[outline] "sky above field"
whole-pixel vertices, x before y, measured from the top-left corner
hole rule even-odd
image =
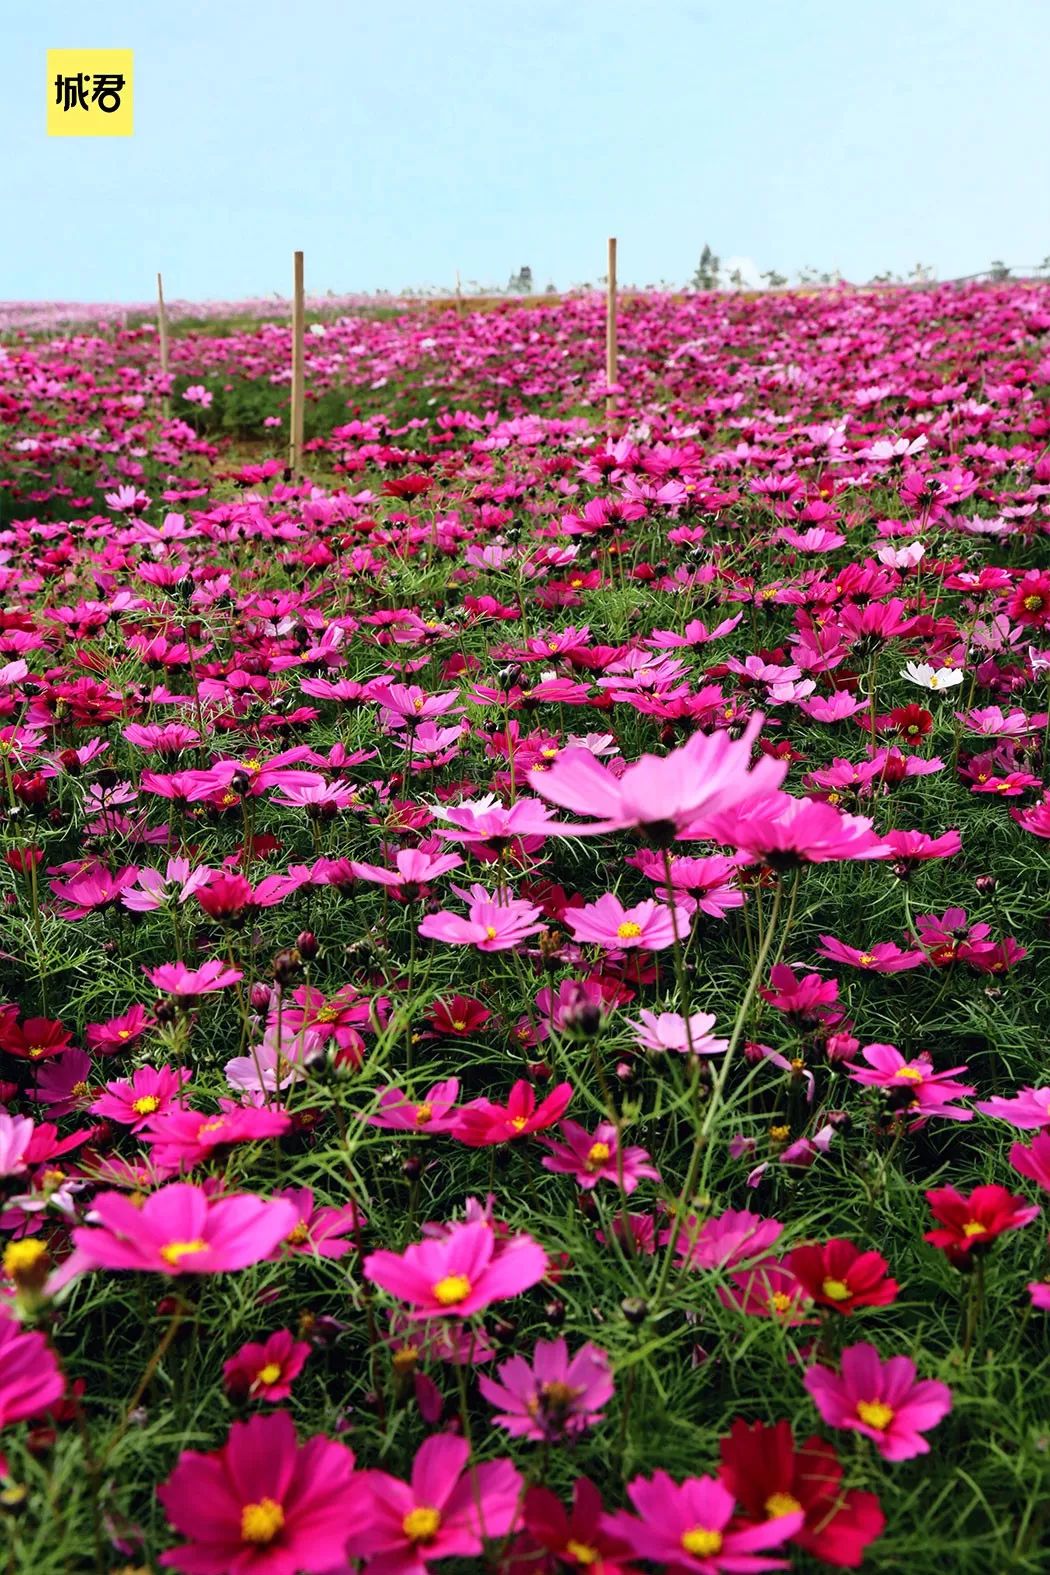
[[[290,290],[290,252],[305,249],[308,291],[357,291],[472,282],[501,286],[525,264],[539,288],[594,282],[605,272],[606,236],[619,236],[621,281],[638,285],[687,282],[705,242],[745,269],[836,269],[854,282],[925,263],[946,279],[985,269],[994,257],[1024,270],[1050,254],[1050,144],[1043,110],[1050,68],[1050,6],[1046,0],[851,0],[755,0],[746,8],[697,0],[530,0],[519,5],[421,0],[180,0],[163,6],[120,0],[50,0],[5,8],[1,298],[132,302],[148,299],[159,267],[171,297],[223,300]],[[45,136],[46,49],[127,47],[135,51],[135,130],[132,138]]]

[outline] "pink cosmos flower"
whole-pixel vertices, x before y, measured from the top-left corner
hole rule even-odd
[[[1050,1127],[1050,1084],[1038,1088],[1026,1085],[1012,1098],[996,1096],[977,1104],[977,1109],[982,1113],[1007,1122],[1019,1130],[1034,1130]]]
[[[25,1329],[4,1308],[0,1306],[0,1428],[39,1415],[60,1400],[65,1391],[66,1384],[53,1351],[42,1333]]]
[[[157,1068],[145,1066],[136,1070],[130,1079],[107,1082],[105,1091],[89,1107],[91,1112],[120,1125],[130,1126],[133,1131],[141,1131],[155,1115],[162,1115],[172,1104],[191,1078],[189,1069],[174,1069],[168,1066]]]
[[[492,1420],[513,1436],[555,1443],[578,1437],[602,1420],[602,1411],[615,1390],[606,1352],[587,1342],[570,1358],[566,1341],[561,1338],[551,1341],[537,1340],[530,1360],[518,1355],[499,1365],[496,1377],[480,1376],[479,1385],[482,1395],[497,1412]]]
[[[807,863],[824,863],[833,861],[882,859],[887,856],[887,843],[874,832],[870,818],[845,814],[824,801],[794,798],[783,793],[752,803],[742,802],[708,821],[704,832],[714,840],[727,843],[782,872]]]
[[[567,1119],[559,1124],[564,1142],[545,1139],[548,1155],[542,1162],[543,1168],[556,1173],[572,1175],[583,1191],[593,1190],[601,1179],[621,1186],[624,1193],[631,1194],[642,1179],[660,1180],[659,1172],[652,1164],[646,1150],[640,1147],[620,1148],[617,1130],[611,1122],[600,1122],[592,1135],[576,1122]]]
[[[746,1211],[728,1210],[703,1222],[691,1217],[680,1230],[676,1243],[676,1250],[680,1259],[694,1269],[703,1270],[735,1267],[747,1261],[765,1257],[781,1235],[784,1227],[780,1222]],[[670,1232],[664,1232],[662,1241],[670,1240]]]
[[[81,920],[100,909],[113,906],[120,901],[123,892],[136,878],[138,871],[132,867],[126,867],[114,873],[100,865],[65,883],[52,880],[49,885],[56,898],[66,906],[59,909],[57,917],[69,921]]]
[[[864,1343],[844,1348],[839,1372],[816,1365],[806,1373],[805,1386],[827,1425],[860,1432],[874,1441],[881,1456],[894,1462],[929,1452],[929,1443],[921,1435],[938,1424],[951,1409],[952,1399],[949,1387],[935,1380],[917,1380],[915,1364],[906,1356],[895,1356],[883,1362],[874,1346]]]
[[[488,850],[498,853],[520,838],[544,840],[556,828],[552,821],[552,811],[536,799],[520,798],[508,807],[501,805],[492,795],[450,807],[435,806],[434,814],[450,823],[448,827],[438,828],[437,835],[447,840],[455,840],[474,850]]]
[[[473,1101],[461,1109],[454,1131],[455,1139],[472,1147],[483,1147],[527,1137],[534,1132],[555,1124],[565,1112],[573,1096],[573,1086],[566,1082],[558,1084],[538,1104],[533,1084],[521,1078],[512,1087],[505,1106],[484,1098]]]
[[[179,999],[189,999],[225,988],[243,978],[243,972],[227,967],[221,960],[211,959],[194,970],[179,962],[162,965],[152,970],[144,969],[147,977],[156,988]]]
[[[696,733],[679,749],[663,757],[646,754],[617,777],[587,749],[563,749],[549,769],[530,771],[528,780],[535,791],[563,809],[598,818],[584,825],[560,828],[565,835],[595,835],[628,828],[639,829],[652,846],[667,847],[675,838],[699,835],[695,828],[704,818],[741,800],[749,801],[779,788],[788,765],[764,755],[752,768],[750,751],[765,718],[756,712],[738,740],[726,732]]]
[[[836,1001],[838,994],[837,980],[825,980],[815,973],[799,977],[791,966],[779,962],[770,970],[769,986],[760,988],[760,996],[777,1010],[791,1016],[816,1021],[826,1014],[826,1009]]]
[[[472,889],[467,918],[445,911],[426,915],[417,928],[421,936],[456,945],[473,945],[481,952],[492,952],[511,949],[543,928],[540,909],[525,901],[509,898],[501,899],[476,886]]]
[[[1009,1160],[1011,1165],[1019,1174],[1037,1182],[1045,1190],[1050,1191],[1050,1132],[1039,1132],[1029,1145],[1014,1142],[1009,1153]]]
[[[89,1107],[92,1095],[89,1083],[92,1065],[90,1055],[85,1051],[75,1048],[70,1048],[58,1056],[45,1060],[37,1070],[34,1089],[26,1091],[29,1099],[46,1107],[50,1115],[57,1117]]]
[[[274,1403],[290,1397],[292,1382],[302,1370],[311,1353],[311,1346],[303,1341],[297,1341],[290,1330],[282,1329],[273,1333],[263,1342],[246,1342],[223,1364],[224,1385],[228,1393],[239,1399],[251,1398]]]
[[[526,1233],[498,1241],[490,1224],[480,1221],[450,1227],[447,1234],[411,1245],[401,1255],[384,1249],[370,1254],[363,1263],[364,1277],[411,1306],[413,1318],[466,1317],[497,1300],[520,1294],[543,1278],[547,1270],[547,1253]]]
[[[635,1030],[636,1043],[643,1049],[653,1053],[672,1051],[685,1054],[711,1055],[723,1052],[728,1047],[728,1040],[713,1037],[709,1032],[717,1020],[713,1014],[699,1012],[691,1014],[688,1021],[681,1015],[673,1012],[656,1013],[641,1008],[638,1021],[629,1023]]]
[[[217,1150],[239,1144],[283,1136],[291,1127],[291,1118],[284,1110],[242,1106],[231,1100],[220,1100],[220,1113],[212,1114],[172,1105],[151,1115],[142,1132],[142,1141],[150,1146],[154,1163],[163,1170],[171,1171],[200,1164]]]
[[[821,935],[818,954],[828,959],[871,972],[888,974],[901,972],[925,965],[927,961],[926,952],[917,949],[904,951],[894,944],[886,942],[873,944],[870,948],[855,948],[829,935]]]
[[[0,1177],[24,1174],[28,1167],[28,1155],[35,1128],[34,1121],[28,1117],[10,1115],[6,1110],[0,1109]]]
[[[295,1228],[298,1215],[289,1202],[267,1201],[249,1193],[215,1198],[197,1186],[174,1182],[157,1190],[139,1207],[116,1191],[98,1195],[92,1208],[99,1226],[77,1228],[72,1233],[79,1269],[141,1270],[169,1275],[215,1273],[244,1268],[262,1260]]]
[[[765,1551],[778,1547],[800,1530],[805,1520],[801,1509],[769,1518],[761,1524],[731,1529],[735,1508],[734,1497],[716,1477],[694,1477],[677,1484],[666,1472],[656,1471],[651,1479],[635,1478],[626,1490],[637,1515],[621,1511],[607,1518],[607,1525],[626,1540],[636,1556],[661,1565],[669,1575],[716,1575],[722,1571],[745,1575],[788,1566],[786,1560],[764,1557]]]
[[[910,1062],[893,1045],[873,1044],[863,1048],[860,1053],[868,1067],[852,1066],[848,1074],[851,1080],[860,1084],[885,1089],[908,1089],[911,1096],[905,1108],[916,1117],[915,1125],[933,1115],[967,1121],[973,1118],[972,1110],[955,1108],[953,1101],[974,1094],[976,1087],[954,1081],[955,1074],[967,1070],[965,1066],[958,1066],[935,1072],[929,1056],[925,1052]]]
[[[349,1236],[358,1239],[367,1221],[364,1210],[354,1201],[344,1206],[315,1205],[313,1189],[304,1188],[285,1190],[274,1194],[275,1198],[289,1203],[295,1211],[293,1226],[270,1255],[274,1260],[282,1257],[285,1251],[334,1259],[342,1258],[353,1250],[355,1242],[345,1239]]]
[[[478,1559],[485,1541],[505,1536],[513,1529],[518,1515],[522,1483],[520,1475],[508,1459],[497,1459],[468,1469],[470,1450],[465,1440],[439,1433],[425,1440],[416,1455],[409,1483],[377,1470],[361,1472],[356,1478],[350,1501],[350,1514],[360,1528],[349,1541],[352,1554],[365,1559],[367,1567],[378,1575],[426,1575],[432,1561],[452,1557]]]
[[[891,850],[887,858],[895,872],[906,875],[916,868],[919,863],[932,859],[952,857],[961,851],[961,839],[958,831],[953,829],[937,837],[931,837],[921,832],[892,830],[886,833],[884,840]]]
[[[109,1054],[133,1048],[139,1040],[156,1023],[143,1006],[135,1004],[126,1012],[104,1022],[88,1024],[85,1031],[85,1040],[88,1049],[96,1053]]]
[[[410,1100],[401,1088],[386,1088],[380,1096],[378,1112],[368,1117],[368,1124],[385,1129],[437,1133],[450,1132],[458,1125],[460,1114],[455,1105],[459,1092],[459,1079],[451,1078],[433,1085],[421,1100]]]
[[[457,854],[434,855],[415,848],[399,849],[395,856],[395,869],[391,869],[351,860],[348,865],[354,876],[363,880],[406,892],[422,887],[439,876],[461,866],[463,861]]]
[[[606,893],[594,902],[578,909],[567,909],[562,920],[578,942],[589,942],[611,950],[643,949],[649,951],[662,950],[674,943],[676,924],[679,940],[684,940],[690,930],[690,918],[685,908],[678,906],[672,909],[650,898],[626,909],[614,893]]]
[[[318,1435],[299,1445],[292,1420],[286,1412],[260,1414],[233,1424],[225,1444],[215,1452],[184,1451],[168,1480],[156,1490],[170,1522],[188,1541],[160,1556],[160,1564],[196,1575],[319,1575],[345,1566],[347,1539],[355,1541],[365,1522],[364,1502],[354,1496],[354,1454],[345,1446]]]

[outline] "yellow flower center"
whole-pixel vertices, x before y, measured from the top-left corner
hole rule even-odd
[[[160,1104],[159,1097],[152,1095],[138,1097],[131,1105],[136,1114],[143,1115],[151,1114],[159,1108]]]
[[[616,933],[618,938],[622,940],[635,939],[641,935],[642,929],[638,923],[628,920],[624,920],[618,927]]]
[[[226,1120],[223,1116],[204,1123],[198,1128],[196,1135],[198,1139],[209,1133],[222,1130],[226,1125]]]
[[[798,1513],[802,1507],[798,1500],[790,1494],[785,1492],[776,1492],[765,1501],[765,1508],[767,1515],[771,1518],[777,1518],[790,1514]]]
[[[912,1066],[906,1066],[898,1070],[898,1076],[917,1083],[923,1081],[924,1074],[920,1069]]]
[[[244,1506],[241,1517],[241,1540],[256,1545],[265,1545],[271,1543],[281,1530],[285,1520],[283,1508],[273,1498],[265,1497],[259,1501]]]
[[[868,967],[872,965],[876,960],[873,954],[865,952],[858,957],[858,962],[861,966]]]
[[[824,1296],[834,1302],[840,1302],[850,1299],[852,1293],[849,1287],[844,1281],[832,1278],[827,1278],[823,1281],[821,1289]]]
[[[183,1257],[193,1255],[208,1250],[208,1244],[200,1238],[194,1240],[184,1241],[173,1241],[160,1248],[160,1255],[170,1265],[177,1265]]]
[[[489,924],[486,928],[486,935],[488,939],[493,940],[497,938],[497,928]]]
[[[396,1373],[400,1375],[413,1371],[418,1362],[419,1354],[418,1348],[413,1346],[405,1346],[394,1352],[392,1358],[392,1364]]]
[[[131,1037],[131,1031],[127,1029],[119,1029],[116,1033],[116,1037],[122,1040],[125,1040]]]
[[[403,1518],[402,1529],[406,1537],[411,1541],[417,1543],[425,1543],[433,1540],[441,1526],[441,1513],[432,1507],[420,1506],[412,1509]]]
[[[770,1137],[773,1142],[778,1143],[786,1142],[790,1135],[790,1127],[786,1125],[780,1124],[771,1126],[770,1131]]]
[[[1042,608],[1042,597],[1034,594],[1024,597],[1023,604],[1024,608],[1029,611],[1036,611]]]
[[[510,1119],[509,1124],[516,1132],[521,1133],[527,1124],[527,1118],[519,1116]]]
[[[32,1269],[47,1252],[46,1246],[36,1238],[27,1238],[9,1243],[4,1252],[2,1261],[3,1273],[9,1278],[14,1279]]]
[[[433,1294],[438,1303],[442,1306],[453,1306],[465,1301],[470,1294],[472,1289],[470,1280],[464,1275],[458,1274],[444,1277],[433,1285]]]
[[[686,1552],[699,1557],[713,1557],[721,1551],[723,1544],[723,1537],[720,1531],[712,1529],[693,1527],[685,1531],[681,1537],[681,1546]]]
[[[314,1018],[315,1023],[329,1024],[337,1020],[339,1016],[339,1009],[330,1005],[325,1005],[318,1010]]]
[[[260,1369],[256,1377],[256,1382],[265,1385],[274,1385],[282,1375],[282,1369],[278,1363],[270,1362]]]
[[[586,1157],[586,1167],[589,1171],[597,1169],[610,1159],[611,1153],[609,1145],[604,1142],[598,1141],[591,1145]]]
[[[779,1314],[783,1314],[789,1311],[792,1306],[792,1298],[786,1293],[781,1291],[773,1293],[770,1299],[770,1305],[772,1310]]]
[[[986,1226],[980,1222],[975,1220],[969,1220],[962,1226],[963,1234],[968,1238],[972,1238],[986,1234],[987,1230]]]
[[[425,1125],[432,1117],[433,1112],[431,1104],[427,1102],[423,1102],[415,1108],[415,1121],[417,1125]]]
[[[308,1227],[305,1221],[300,1220],[287,1235],[285,1239],[289,1244],[296,1245],[300,1245],[307,1241],[308,1237]]]
[[[564,1551],[574,1557],[578,1565],[588,1567],[596,1563],[600,1557],[599,1549],[571,1538],[566,1542]]]
[[[451,1023],[452,1028],[458,1031],[464,1030],[466,1026],[465,1019],[453,1019]]]
[[[862,1422],[876,1430],[883,1431],[889,1426],[894,1416],[894,1409],[883,1401],[860,1401],[857,1406],[857,1415]]]
[[[75,1097],[85,1097],[90,1091],[88,1083],[82,1080],[75,1083],[70,1090],[71,1094]]]

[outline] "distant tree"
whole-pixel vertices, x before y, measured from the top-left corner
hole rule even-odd
[[[712,251],[709,245],[705,243],[696,269],[691,282],[694,289],[707,291],[719,289],[721,259]]]
[[[932,282],[935,277],[935,270],[932,266],[917,262],[909,273],[908,278],[916,283],[923,283]]]
[[[739,267],[735,267],[729,274],[729,282],[733,289],[740,290],[745,287],[745,279]]]
[[[531,267],[523,266],[516,274],[512,274],[507,286],[508,292],[524,295],[532,294],[533,288],[533,279]]]
[[[788,282],[788,277],[774,269],[770,269],[761,273],[760,277],[765,280],[768,288],[773,289],[783,288]]]
[[[989,269],[989,277],[994,282],[1003,282],[1010,278],[1011,269],[1004,264],[1001,260],[993,260]]]

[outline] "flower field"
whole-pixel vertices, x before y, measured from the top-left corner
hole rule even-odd
[[[287,472],[290,330],[255,311],[180,319],[162,376],[153,324],[83,328],[18,311],[0,340],[0,752],[5,809],[0,915],[0,1548],[12,1573],[176,1569],[196,1575],[716,1572],[836,1568],[984,1575],[1045,1570],[1050,1532],[1050,1069],[1050,790],[1050,285],[1013,284],[817,294],[633,296],[620,306],[618,383],[604,383],[604,301],[592,295],[467,311],[427,305],[315,317],[307,332],[304,474]]]

